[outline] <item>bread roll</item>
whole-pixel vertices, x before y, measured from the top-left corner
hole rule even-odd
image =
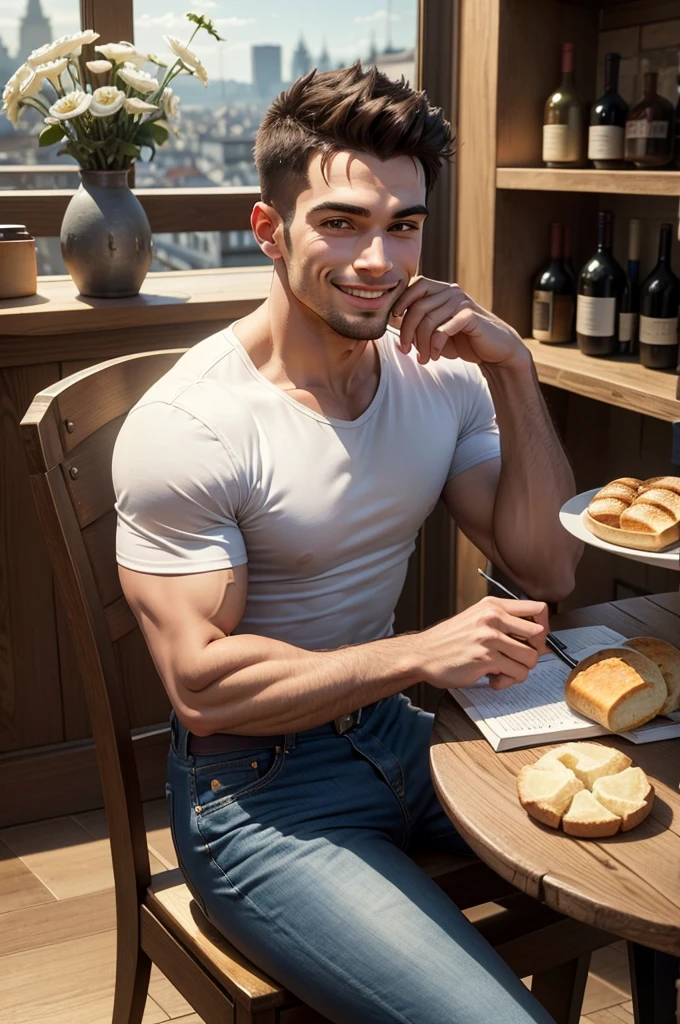
[[[635,637],[627,640],[625,645],[647,657],[657,665],[661,672],[667,687],[667,698],[658,713],[664,715],[680,709],[680,650],[673,645],[661,639],[653,637]]]
[[[637,496],[637,490],[626,485],[619,481],[613,481],[606,485],[595,494],[592,500],[593,501],[603,498],[616,498],[628,505],[632,503]]]
[[[648,504],[643,501],[638,500],[622,511],[619,521],[620,528],[626,530],[659,535],[677,526],[678,520],[675,515],[653,504]]]
[[[640,495],[652,488],[662,488],[670,490],[680,494],[680,477],[668,476],[662,476],[649,478],[642,483],[637,490]]]
[[[621,514],[630,506],[626,502],[619,498],[613,497],[604,497],[602,498],[594,498],[590,503],[588,507],[588,513],[595,520],[608,526],[619,527]]]
[[[536,771],[533,766],[524,766],[520,771],[517,778],[518,795],[522,805],[532,817],[553,828],[559,828],[562,815],[568,808],[575,793],[583,789],[583,785],[569,769],[557,765],[553,768],[547,768],[541,771]]]
[[[589,790],[585,789],[575,794],[570,807],[562,819],[562,826],[565,833],[583,838],[594,837],[604,837],[616,834],[622,825],[622,817],[610,812]]]
[[[661,671],[653,661],[634,650],[624,646],[602,650],[582,660],[571,672],[565,684],[565,700],[573,710],[599,723],[612,732],[625,732],[639,727],[656,716],[667,700],[668,690]]]
[[[624,477],[622,478],[618,478],[612,483],[618,483],[628,487],[632,489],[637,492],[638,488],[642,485],[643,481],[638,478]]]
[[[674,517],[676,521],[680,519],[680,494],[666,488],[654,487],[645,491],[643,496],[635,502],[636,505],[641,503],[654,505],[666,511]]]

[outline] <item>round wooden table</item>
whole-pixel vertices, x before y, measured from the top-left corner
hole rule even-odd
[[[626,752],[654,783],[656,798],[648,819],[631,832],[600,840],[579,840],[531,820],[518,802],[515,779],[521,766],[534,762],[550,745],[499,753],[495,752],[450,694],[444,692],[436,714],[429,759],[435,788],[446,813],[481,859],[518,888],[564,914],[628,940],[633,979],[633,994],[639,1021],[668,1021],[668,1007],[675,1004],[673,991],[680,946],[680,738],[641,746],[609,734],[603,741]],[[603,624],[627,636],[653,635],[680,645],[680,593],[673,593],[595,605],[553,617],[551,630]]]

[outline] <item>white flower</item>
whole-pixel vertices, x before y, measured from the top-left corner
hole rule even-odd
[[[207,87],[208,81],[207,73],[200,60],[196,54],[177,38],[173,36],[163,36],[164,41],[175,54],[191,72],[195,73],[204,86]]]
[[[99,34],[91,30],[86,30],[68,36],[64,36],[33,51],[27,59],[27,63],[33,67],[66,56],[80,56],[83,45],[89,45],[99,38]]]
[[[136,97],[133,97],[124,99],[124,107],[127,112],[136,115],[159,109],[157,105],[148,102]]]
[[[21,86],[25,80],[29,78],[32,73],[32,69],[29,64],[24,62],[10,78],[4,87],[2,96],[3,102],[3,106],[8,103],[11,99],[16,99],[19,95]]]
[[[122,108],[125,99],[125,93],[114,86],[106,86],[96,89],[92,95],[92,100],[89,110],[90,114],[95,117],[104,117],[112,115]]]
[[[122,67],[118,69],[117,74],[125,83],[144,95],[148,95],[158,90],[159,86],[158,80],[149,74],[136,68],[132,63],[125,63]]]
[[[54,125],[60,123],[58,118],[50,116],[46,116],[44,119],[44,123],[47,125]]]
[[[97,75],[105,73],[112,69],[113,65],[109,60],[94,60],[86,62],[86,66],[93,74]]]
[[[123,41],[116,43],[111,43],[95,47],[96,51],[102,54],[105,59],[115,64],[122,64],[126,62],[132,64],[137,68],[141,68],[147,61],[147,56],[136,49],[133,44]]]
[[[173,94],[173,89],[167,86],[163,91],[160,101],[165,117],[169,119],[175,117],[178,113],[180,102],[180,98]]]
[[[16,96],[12,96],[3,102],[3,106],[2,108],[11,124],[17,129],[19,125],[19,120],[22,108],[21,107]]]
[[[20,101],[36,96],[41,90],[43,82],[43,78],[35,73],[35,71],[31,71],[31,73],[23,82],[20,89],[19,97]]]
[[[61,88],[61,84],[60,77],[68,65],[68,58],[64,57],[56,60],[54,60],[35,66],[34,71],[36,76],[40,78],[41,82],[45,80],[49,81],[58,92]]]
[[[81,90],[75,90],[58,99],[49,109],[50,116],[51,115],[59,120],[68,120],[73,119],[85,113],[89,108],[93,98],[91,94],[86,93]]]

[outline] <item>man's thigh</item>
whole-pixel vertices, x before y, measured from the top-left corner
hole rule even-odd
[[[211,835],[219,830],[217,815],[201,833],[206,841],[205,859],[200,872],[200,887],[206,910],[214,925],[258,966],[330,1020],[342,1024],[478,1024],[501,1021],[505,1024],[548,1024],[549,1018],[526,989],[439,888],[390,839],[367,830],[326,830],[323,834],[285,833],[253,823],[243,825],[240,838],[243,850],[252,843],[254,860],[226,873],[211,855]]]

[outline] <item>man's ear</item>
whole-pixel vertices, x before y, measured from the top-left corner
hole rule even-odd
[[[281,259],[283,255],[277,239],[281,236],[283,225],[282,219],[274,207],[259,200],[254,206],[251,215],[251,227],[254,235],[262,251],[272,259]]]

